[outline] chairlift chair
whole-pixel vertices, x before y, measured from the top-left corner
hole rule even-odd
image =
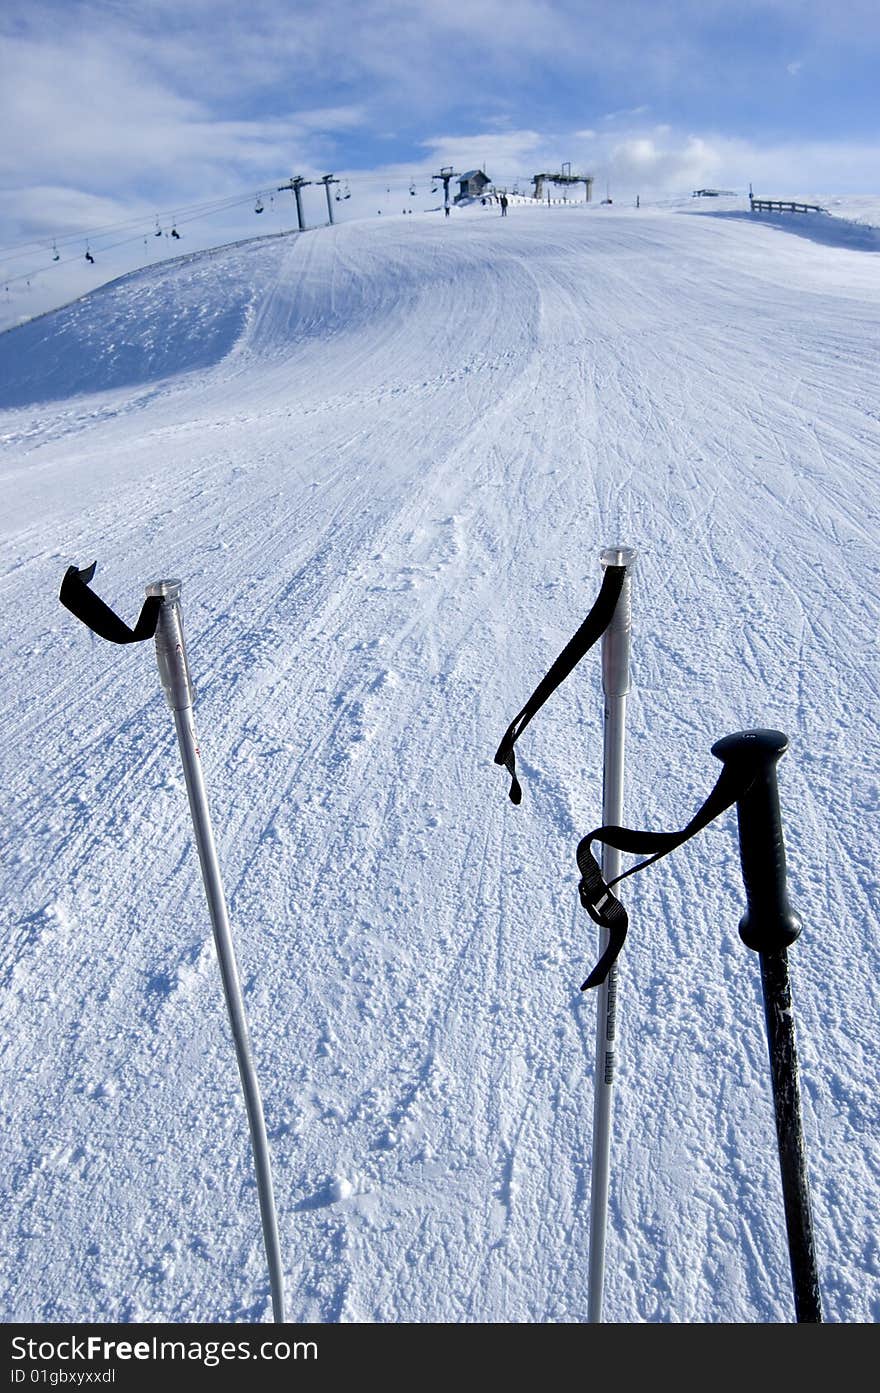
[[[259,193],[256,198],[254,210],[255,214],[261,214],[264,210],[264,206],[262,202]]]
[[[60,260],[60,254],[57,249],[56,241],[53,238],[53,256],[52,258],[54,263]]]

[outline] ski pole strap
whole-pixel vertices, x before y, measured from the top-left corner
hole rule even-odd
[[[495,764],[506,766],[511,779],[509,798],[516,805],[522,800],[522,789],[517,777],[514,745],[533,717],[591,647],[597,642],[611,622],[622,588],[627,568],[623,566],[606,566],[600,591],[590,612],[508,728],[494,757]]]
[[[74,566],[68,567],[63,580],[59,596],[61,603],[92,631],[104,639],[119,644],[124,644],[144,641],[154,636],[163,600],[158,596],[150,596],[144,601],[140,615],[134,629],[129,628],[89,587],[95,572],[96,562],[80,571]]]
[[[758,768],[749,762],[736,767],[725,765],[714,787],[700,809],[686,826],[679,831],[664,833],[633,830],[613,825],[600,826],[582,839],[577,848],[576,857],[581,877],[579,885],[580,900],[594,921],[608,931],[609,942],[599,961],[581,987],[585,991],[602,984],[621,950],[627,934],[628,918],[625,908],[610,889],[621,880],[643,869],[682,845],[742,798],[757,776]],[[591,848],[594,840],[626,853],[639,855],[649,853],[648,858],[606,883]]]

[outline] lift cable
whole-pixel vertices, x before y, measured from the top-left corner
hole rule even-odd
[[[236,194],[184,206],[176,206],[174,210],[156,214],[156,218],[167,222],[177,215],[179,221],[188,216],[206,216],[253,200],[254,195],[252,191],[246,195]],[[83,229],[51,239],[60,246],[73,242],[80,242],[86,238],[96,238],[131,228],[143,226],[148,215],[143,214],[93,228]],[[23,243],[0,245],[0,255],[7,261],[47,247],[50,237],[42,237]]]
[[[210,212],[206,212],[203,207],[200,211],[191,212],[188,217],[178,216],[174,221],[175,228],[236,207],[251,203],[253,195],[249,194],[246,198],[235,198],[213,206]],[[146,239],[143,227],[143,219],[139,219],[140,226],[138,231],[132,235],[100,246],[96,250],[103,253]],[[48,267],[41,267],[9,277],[0,277],[6,286],[28,280]],[[96,240],[96,235],[79,233],[60,240],[62,245],[73,243],[91,242]],[[81,254],[78,249],[74,254],[59,258],[58,265],[63,266],[79,260]],[[120,226],[132,226],[135,220],[129,222]],[[86,257],[94,262],[94,256]]]

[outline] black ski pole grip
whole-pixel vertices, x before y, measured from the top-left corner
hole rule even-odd
[[[786,864],[776,774],[776,764],[788,747],[788,737],[779,731],[758,729],[735,733],[716,742],[712,747],[712,754],[742,773],[747,782],[746,790],[737,801],[740,855],[747,907],[738,927],[744,944],[760,953],[772,952],[788,947],[801,933],[801,920],[788,903],[786,884]],[[748,780],[750,770],[754,776]]]

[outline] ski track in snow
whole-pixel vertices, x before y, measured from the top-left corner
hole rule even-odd
[[[65,566],[99,560],[95,589],[132,623],[149,579],[179,574],[197,699],[195,711],[270,1135],[291,1319],[319,1321],[578,1321],[586,1319],[594,1004],[576,989],[596,955],[592,926],[576,903],[575,843],[601,820],[601,671],[591,654],[518,745],[525,801],[514,810],[492,756],[503,730],[589,608],[599,583],[598,549],[617,540],[637,547],[625,821],[665,829],[684,825],[717,777],[709,745],[730,731],[765,724],[792,737],[779,773],[792,896],[806,929],[791,955],[807,1142],[826,1319],[856,1323],[880,1318],[878,1216],[878,507],[880,279],[876,254],[822,246],[733,219],[516,209],[510,219],[358,224],[256,244],[134,277],[0,339],[7,408],[0,416],[6,519],[2,535],[4,864],[2,933],[4,1318],[31,1321],[268,1320],[270,1308],[246,1125],[174,740],[149,645],[115,649],[89,636],[56,601]],[[733,814],[628,888],[631,931],[621,962],[606,1308],[609,1321],[780,1322],[792,1315],[757,961],[735,932],[743,901]]]

